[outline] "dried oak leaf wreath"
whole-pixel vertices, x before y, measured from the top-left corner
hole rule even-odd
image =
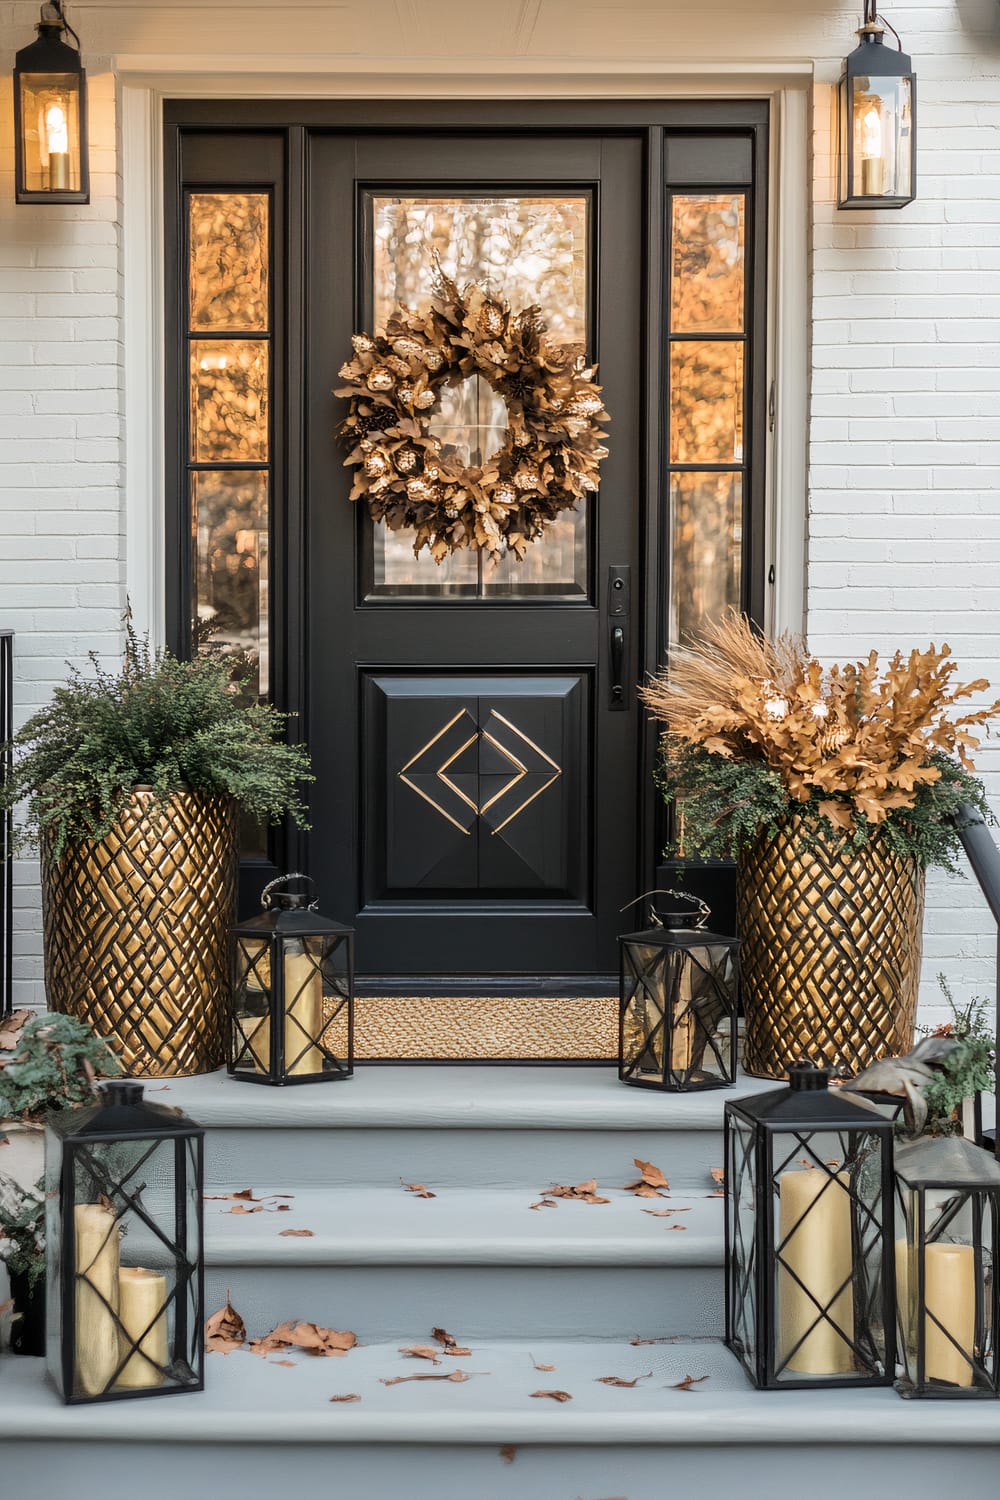
[[[338,372],[346,384],[334,392],[350,404],[337,435],[349,451],[344,463],[357,469],[350,500],[365,499],[374,521],[383,520],[392,531],[413,528],[415,556],[426,547],[437,562],[463,548],[477,548],[498,558],[508,550],[521,559],[528,547],[558,515],[596,489],[600,460],[607,455],[600,423],[608,419],[592,368],[573,350],[549,341],[537,306],[514,313],[506,301],[472,283],[462,290],[439,269],[427,312],[398,307],[382,335],[354,334],[354,356]],[[427,427],[443,386],[481,375],[506,404],[507,428],[504,445],[480,466],[466,464]]]

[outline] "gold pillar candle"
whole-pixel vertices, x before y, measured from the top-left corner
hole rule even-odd
[[[910,1286],[909,1265],[910,1243],[907,1238],[896,1239],[894,1247],[897,1319],[901,1343],[900,1356],[912,1349],[913,1339],[913,1317],[910,1302]]]
[[[101,1394],[106,1390],[120,1363],[119,1332],[117,1318],[119,1303],[119,1236],[114,1212],[100,1203],[75,1205],[75,1312],[76,1388],[88,1395]]]
[[[976,1281],[975,1248],[971,1245],[933,1241],[924,1247],[924,1303],[926,1311],[924,1321],[924,1377],[926,1381],[937,1380],[961,1387],[970,1387],[973,1383],[973,1367],[976,1321]]]
[[[288,1075],[318,1073],[322,1070],[323,1054],[320,1048],[310,1042],[320,1035],[323,1027],[322,1004],[322,975],[302,942],[287,941],[284,948],[285,1042],[285,1070]]]
[[[850,1342],[854,1333],[852,1272],[851,1201],[845,1172],[832,1177],[820,1168],[786,1171],[780,1179],[780,1262],[778,1268],[779,1364],[799,1373],[827,1375],[851,1374],[856,1366]]]
[[[122,1332],[120,1357],[124,1358],[130,1349],[135,1349],[118,1378],[117,1384],[131,1388],[152,1387],[162,1385],[168,1357],[168,1334],[166,1310],[167,1284],[165,1275],[140,1267],[125,1266],[119,1270],[119,1318]]]

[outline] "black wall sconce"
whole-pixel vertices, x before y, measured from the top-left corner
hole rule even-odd
[[[15,194],[17,203],[85,204],[89,202],[86,77],[82,64],[79,39],[64,17],[61,0],[42,4],[37,39],[16,54],[14,73],[15,147]],[[66,32],[76,41],[75,49],[62,39]]]
[[[865,0],[864,23],[859,31],[860,45],[846,58],[839,86],[839,208],[900,208],[914,200],[916,181],[916,77],[894,29],[898,50],[883,45],[887,23],[877,15],[876,0]]]

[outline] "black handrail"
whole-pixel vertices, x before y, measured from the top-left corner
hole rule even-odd
[[[974,875],[985,897],[998,928],[996,986],[995,1033],[1000,1037],[1000,851],[989,828],[976,808],[966,803],[960,810],[955,820],[957,830]],[[995,1093],[1000,1102],[1000,1047],[996,1055]],[[1000,1120],[994,1134],[994,1148],[1000,1158]]]

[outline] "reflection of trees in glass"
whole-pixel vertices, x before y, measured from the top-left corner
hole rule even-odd
[[[512,197],[500,198],[374,198],[373,325],[380,331],[398,303],[414,309],[430,305],[437,256],[444,272],[462,285],[472,280],[503,295],[515,311],[538,303],[552,338],[585,352],[587,341],[588,197]],[[580,510],[552,524],[520,563],[512,556],[485,563],[468,551],[451,555],[439,566],[427,555],[415,559],[408,534],[376,527],[376,585],[400,589],[415,587],[447,595],[450,589],[465,595],[514,593],[527,585],[556,592],[582,593],[586,586],[586,513]],[[455,446],[463,462],[479,462],[502,445],[507,422],[500,402],[483,382],[470,379],[444,393],[429,425],[442,442]]]
[[[727,606],[739,607],[741,595],[742,515],[742,477],[735,473],[681,473],[671,476],[671,534],[670,645],[689,643],[707,621],[718,619]]]
[[[195,193],[190,195],[189,216],[190,260],[189,267],[190,327],[197,330],[265,330],[268,325],[268,200],[266,194],[217,194]]]
[[[587,197],[517,197],[501,198],[375,198],[374,203],[374,328],[381,330],[397,302],[415,309],[429,304],[437,256],[445,273],[462,285],[473,280],[502,294],[516,312],[537,302],[554,340],[584,349],[587,331]]]
[[[260,340],[196,340],[191,344],[191,382],[192,402],[191,425],[192,457],[198,461],[268,460],[268,345]]]
[[[194,476],[192,514],[195,548],[195,618],[200,646],[245,659],[257,668],[257,682],[250,685],[252,692],[267,692],[268,541],[267,518],[267,475],[261,472],[203,471]]]
[[[743,442],[743,345],[726,341],[686,341],[671,344],[671,431],[670,460],[677,463],[732,463],[741,461]]]
[[[674,333],[708,331],[739,332],[744,326],[744,195],[674,195],[672,201],[671,328]]]

